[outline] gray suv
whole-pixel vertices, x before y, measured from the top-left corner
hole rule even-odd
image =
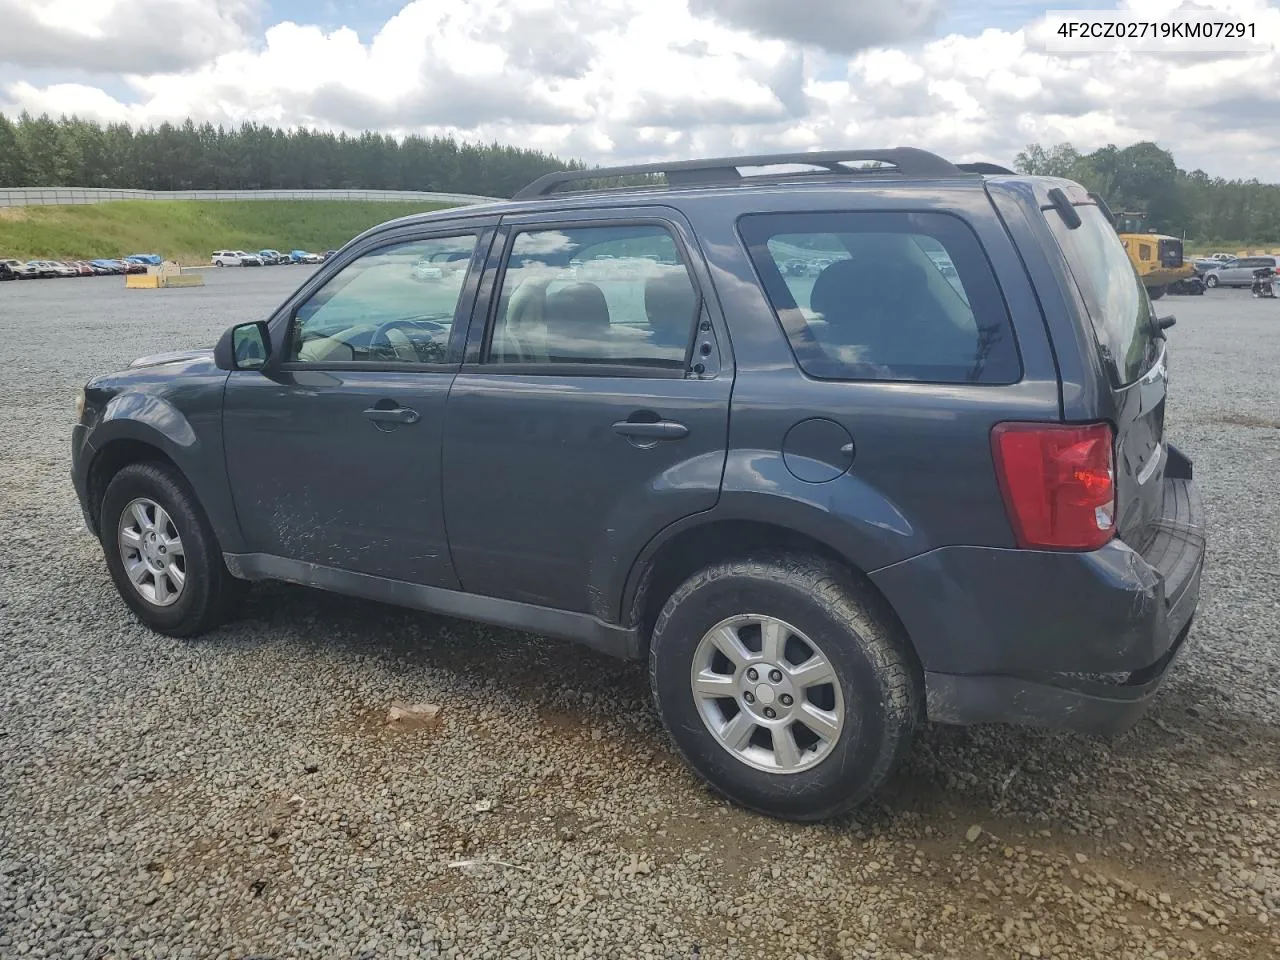
[[[506,201],[397,219],[356,237],[266,319],[234,325],[213,348],[146,358],[86,384],[73,437],[73,483],[121,596],[148,627],[177,637],[198,634],[232,611],[243,580],[281,580],[577,641],[604,653],[647,660],[655,704],[676,746],[707,783],[743,805],[788,819],[824,819],[865,801],[885,780],[921,722],[1008,722],[1092,732],[1123,731],[1141,716],[1186,640],[1198,599],[1204,552],[1203,515],[1189,460],[1165,439],[1166,334],[1103,209],[1079,185],[900,149],[721,159],[547,175]],[[613,176],[641,186],[601,188]],[[422,262],[461,265],[424,273]]]

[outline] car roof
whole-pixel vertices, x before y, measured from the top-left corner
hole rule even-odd
[[[592,208],[606,201],[611,208],[660,204],[678,206],[683,198],[731,198],[735,207],[752,205],[745,197],[782,192],[792,196],[798,191],[811,191],[816,198],[825,193],[844,192],[851,187],[868,188],[939,187],[940,181],[977,190],[993,180],[1018,185],[1028,197],[1047,205],[1047,191],[1058,185],[1078,202],[1090,200],[1083,188],[1069,180],[1021,175],[990,163],[952,163],[935,154],[920,149],[900,147],[731,157],[554,172],[537,179],[511,197],[405,216],[374,226],[359,237],[391,229],[474,218]],[[649,183],[601,189],[601,179],[649,177]],[[768,167],[803,166],[810,170],[767,173]],[[585,183],[588,187],[567,193],[558,187]],[[742,170],[752,168],[767,171],[743,176]],[[665,184],[653,179],[661,174]]]

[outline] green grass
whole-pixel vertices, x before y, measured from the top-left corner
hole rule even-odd
[[[337,248],[367,228],[396,217],[438,209],[448,205],[411,202],[373,202],[318,200],[292,201],[124,201],[96,204],[0,208],[0,258],[37,259],[88,259],[123,256],[135,253],[156,253],[185,264],[208,263],[214,249],[303,249],[318,251]]]
[[[1280,251],[1280,242],[1276,240],[1258,243],[1245,243],[1237,241],[1216,241],[1205,242],[1188,240],[1184,246],[1184,253],[1188,256],[1207,256],[1217,252],[1224,252],[1234,254],[1253,250],[1264,251]]]

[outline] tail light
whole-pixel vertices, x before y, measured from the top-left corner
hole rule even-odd
[[[992,447],[996,470],[1008,514],[1020,548],[1071,550],[1093,550],[1105,545],[1115,534],[1115,493],[1113,435],[1110,425],[1103,423],[1080,425],[1037,423],[1001,423],[992,429]]]

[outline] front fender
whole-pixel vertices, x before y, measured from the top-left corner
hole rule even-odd
[[[186,412],[167,398],[153,393],[125,391],[111,398],[87,433],[84,447],[75,464],[77,486],[86,491],[94,465],[121,445],[144,445],[158,451],[175,464],[189,484],[211,525],[223,552],[242,552],[244,547],[226,475],[221,426],[221,391],[210,385],[208,391],[187,396]]]

